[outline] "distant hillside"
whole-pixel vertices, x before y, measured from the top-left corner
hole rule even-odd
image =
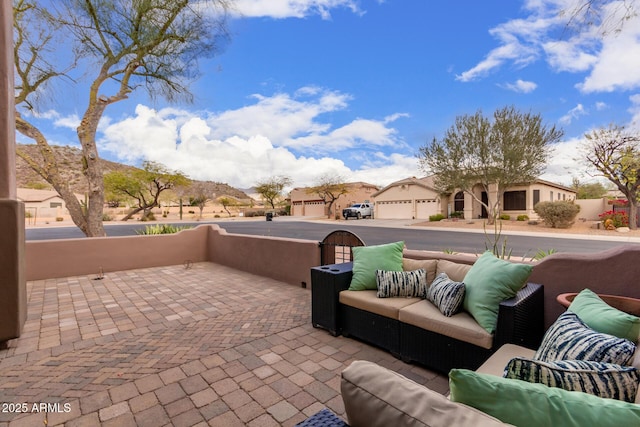
[[[82,163],[81,160],[81,150],[77,148],[65,146],[52,146],[64,179],[69,181],[72,189],[75,193],[84,194],[87,190],[87,185],[81,172]],[[42,178],[32,170],[22,158],[17,157],[16,166],[17,184],[18,188],[51,189],[53,188]],[[211,192],[219,196],[225,195],[234,197],[238,199],[249,199],[248,195],[240,190],[223,183],[204,181],[205,185],[210,187]],[[120,170],[136,169],[135,167],[102,159],[101,160],[104,173]],[[24,151],[30,156],[36,159],[40,158],[40,154],[36,145],[28,145],[18,144],[19,149]]]

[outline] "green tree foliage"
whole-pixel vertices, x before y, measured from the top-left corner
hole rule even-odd
[[[570,228],[580,210],[580,206],[570,201],[556,201],[552,202],[546,201],[537,203],[534,207],[534,210],[546,224],[553,228]]]
[[[142,169],[137,169],[125,172],[121,171],[116,171],[105,174],[104,180],[107,191],[129,197],[138,205],[130,211],[123,219],[124,222],[137,213],[142,212],[142,220],[148,219],[151,211],[154,207],[159,206],[159,198],[162,192],[177,186],[189,185],[189,181],[182,173],[169,170],[162,165],[154,162],[145,162]]]
[[[254,188],[255,190],[263,199],[267,203],[274,209],[282,197],[282,193],[285,187],[291,185],[292,181],[289,177],[283,176],[274,176],[259,182]]]
[[[563,135],[563,131],[554,126],[548,127],[542,123],[540,114],[522,113],[511,107],[506,107],[495,111],[492,118],[484,116],[480,110],[473,115],[457,116],[454,125],[449,128],[441,140],[434,139],[431,144],[421,147],[418,157],[421,169],[427,173],[436,174],[435,185],[440,193],[451,193],[458,189],[470,194],[476,201],[485,207],[489,215],[489,224],[493,224],[500,213],[500,202],[506,189],[512,185],[529,183],[539,177],[545,167],[550,151],[550,145],[558,141]],[[481,195],[484,190],[488,196],[488,201],[483,201]],[[496,192],[490,190],[495,186]]]
[[[234,0],[60,0],[45,2],[34,0],[14,0],[14,30],[16,129],[38,144],[41,156],[32,158],[18,148],[17,153],[62,196],[75,224],[89,237],[106,235],[102,224],[104,200],[103,174],[96,142],[98,124],[108,106],[127,99],[131,93],[139,89],[145,90],[151,98],[163,97],[171,101],[192,99],[188,84],[197,76],[198,61],[219,51],[228,38],[225,26],[226,12]],[[55,81],[62,79],[68,85],[87,85],[86,108],[76,132],[82,149],[82,168],[88,189],[88,203],[84,210],[60,172],[60,167],[46,137],[30,119],[32,112],[43,108],[43,96]]]
[[[578,199],[597,199],[605,197],[608,191],[608,190],[603,184],[599,182],[587,183],[582,183],[575,177],[572,184],[572,188],[576,191],[577,196],[575,197]]]
[[[229,211],[229,207],[233,207],[238,205],[238,202],[234,199],[230,197],[221,197],[216,200],[221,204],[222,204],[223,208],[227,213],[230,217],[231,216],[231,212]]]
[[[637,229],[638,198],[640,187],[640,135],[629,131],[623,127],[611,124],[608,128],[597,129],[585,135],[586,141],[583,147],[584,155],[587,165],[594,169],[596,174],[605,178],[612,182],[618,190],[625,195],[630,205],[629,220],[629,228]]]
[[[327,173],[318,178],[315,186],[309,188],[305,191],[309,194],[316,194],[324,203],[328,219],[331,218],[334,213],[332,209],[335,202],[340,196],[348,193],[348,187],[341,176],[329,173]]]

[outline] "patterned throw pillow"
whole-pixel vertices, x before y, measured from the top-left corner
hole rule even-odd
[[[427,290],[426,298],[439,308],[442,314],[449,317],[458,312],[462,306],[465,294],[465,286],[463,282],[457,282],[450,279],[446,273],[440,273],[431,284]]]
[[[427,286],[426,273],[425,268],[412,271],[390,271],[376,270],[377,298],[399,297],[417,297],[424,298]]]
[[[640,379],[640,372],[634,367],[580,360],[568,360],[552,362],[545,362],[522,358],[514,358],[507,364],[503,377],[522,380],[529,382],[543,384],[550,387],[556,387],[571,391],[579,391],[605,398],[615,399],[633,403],[634,404]]]
[[[556,321],[545,334],[541,345],[533,359],[545,361],[570,360],[585,360],[622,365],[627,365],[635,352],[636,347],[634,343],[628,340],[597,332],[589,328],[573,313],[565,311]]]

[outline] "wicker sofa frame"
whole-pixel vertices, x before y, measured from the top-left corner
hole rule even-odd
[[[440,372],[446,373],[452,368],[476,369],[501,346],[506,343],[516,344],[530,348],[537,348],[540,344],[544,331],[544,289],[542,285],[529,283],[519,291],[515,297],[501,302],[499,309],[498,322],[491,350],[484,348],[383,316],[340,303],[338,294],[349,287],[352,274],[352,263],[345,263],[312,268],[312,326],[328,329],[331,334],[356,338],[391,352],[396,357],[406,362],[415,362]]]

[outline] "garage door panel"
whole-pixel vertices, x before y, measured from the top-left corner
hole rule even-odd
[[[377,218],[382,219],[411,219],[413,215],[413,205],[411,201],[386,201],[382,202],[376,202],[377,210]]]
[[[432,215],[439,213],[439,205],[435,199],[424,199],[420,200],[416,200],[416,219],[428,219]]]

